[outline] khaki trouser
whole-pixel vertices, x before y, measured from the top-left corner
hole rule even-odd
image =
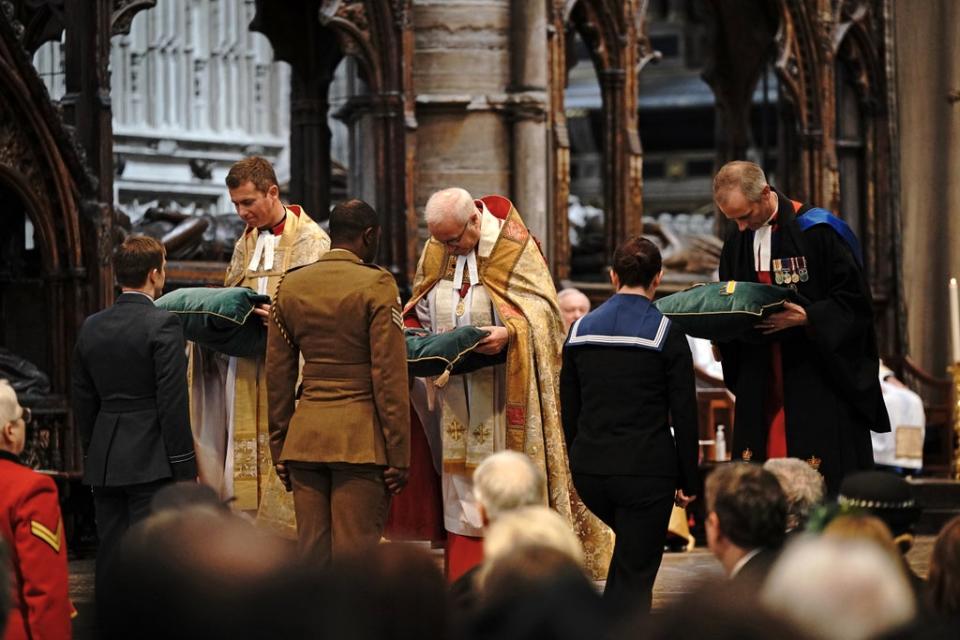
[[[327,565],[334,560],[379,543],[385,523],[390,500],[383,478],[384,467],[370,464],[332,463],[310,463],[290,461],[288,465],[292,483],[298,535],[298,546],[302,555]]]

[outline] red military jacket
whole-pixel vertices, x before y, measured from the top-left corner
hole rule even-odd
[[[73,609],[68,596],[67,546],[65,541],[56,485],[53,480],[22,465],[13,454],[0,449],[0,531],[10,557],[12,604],[3,640],[58,640],[70,638]]]

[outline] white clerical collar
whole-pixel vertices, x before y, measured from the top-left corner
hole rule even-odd
[[[756,272],[769,272],[771,269],[772,234],[773,228],[772,224],[777,216],[779,205],[779,201],[775,192],[772,192],[775,202],[775,206],[773,212],[766,222],[758,229],[754,232],[753,245],[754,267]]]
[[[248,266],[248,271],[259,271],[261,259],[263,263],[263,270],[268,271],[272,270],[274,265],[275,250],[276,244],[280,237],[271,233],[265,232],[260,232],[257,237],[257,241],[253,255]]]
[[[772,226],[766,225],[754,231],[753,243],[754,269],[758,272],[766,272],[770,271],[772,239]]]
[[[472,250],[469,254],[457,256],[457,260],[456,265],[453,282],[454,289],[458,290],[462,287],[464,276],[465,267],[468,274],[470,286],[475,286],[480,282],[478,274],[476,250]]]
[[[734,566],[729,576],[730,579],[736,577],[746,564],[758,554],[761,552],[762,548],[757,548],[752,550],[742,557]]]

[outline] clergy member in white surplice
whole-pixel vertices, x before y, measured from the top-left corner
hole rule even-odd
[[[264,354],[251,358],[229,357],[192,345],[190,366],[191,416],[196,441],[201,480],[216,489],[223,499],[231,499],[235,509],[256,512],[258,522],[282,532],[295,536],[295,519],[291,494],[286,491],[274,471],[269,449]],[[236,244],[224,282],[225,286],[243,286],[273,298],[283,274],[290,269],[315,262],[330,248],[330,238],[299,205],[283,205],[279,198],[279,187],[273,167],[264,158],[252,156],[234,164],[225,180],[238,215],[248,224]],[[269,313],[269,305],[263,305],[254,312],[266,319]]]

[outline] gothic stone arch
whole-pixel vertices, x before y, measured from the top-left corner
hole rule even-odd
[[[568,67],[566,36],[569,29],[577,29],[590,49],[601,87],[603,110],[604,201],[605,233],[608,258],[621,240],[642,231],[642,152],[637,123],[637,71],[650,57],[650,48],[644,33],[645,0],[555,0],[549,5],[550,91],[550,124],[553,141],[553,219],[554,273],[558,281],[569,277],[570,250],[567,212],[570,183],[570,147],[564,112],[564,96]]]
[[[36,363],[49,373],[54,392],[67,393],[70,353],[78,327],[85,316],[99,307],[99,300],[112,293],[99,290],[104,270],[112,278],[109,262],[112,239],[105,236],[101,212],[95,208],[86,215],[84,201],[93,200],[94,184],[83,167],[76,148],[51,104],[45,88],[33,68],[12,21],[0,21],[0,185],[21,203],[34,228],[34,237],[40,253],[41,269],[39,276],[48,335],[35,337],[49,342],[50,362]]]
[[[314,215],[324,219],[327,209],[326,186],[329,182],[329,131],[326,126],[327,90],[335,68],[344,54],[356,58],[370,92],[367,107],[375,117],[375,158],[377,193],[374,205],[384,221],[381,262],[391,270],[401,286],[412,280],[416,257],[416,220],[412,194],[413,164],[411,132],[415,125],[409,61],[412,57],[411,0],[293,0],[281,4],[256,0],[257,12],[250,28],[267,36],[274,48],[276,58],[291,63],[293,70],[293,85],[291,129],[292,191],[315,192]],[[309,177],[326,175],[327,184],[305,185]]]

